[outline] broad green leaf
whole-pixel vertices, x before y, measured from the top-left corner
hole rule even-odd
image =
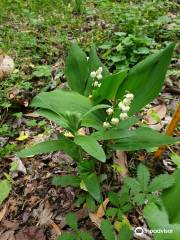
[[[17,153],[18,156],[21,157],[29,157],[34,155],[46,153],[50,153],[56,151],[63,151],[72,157],[73,159],[78,160],[79,160],[78,149],[76,145],[70,140],[67,138],[62,136],[59,140],[52,140],[40,143],[24,149]]]
[[[93,106],[88,112],[86,112],[81,118],[82,120],[88,115],[93,112],[98,110],[99,109],[109,108],[112,106],[105,104],[100,104],[98,105]]]
[[[180,232],[180,224],[176,223],[174,224],[170,224],[168,215],[163,205],[162,204],[160,208],[156,205],[157,204],[151,203],[146,206],[145,206],[143,214],[150,228],[150,229],[157,230],[169,230],[173,232],[169,233],[154,233],[154,239],[157,240],[166,240],[164,239],[171,240],[179,240]]]
[[[109,71],[108,70],[101,62],[97,55],[95,47],[92,47],[89,54],[89,58],[88,62],[89,66],[89,76],[87,80],[86,86],[85,93],[84,95],[88,96],[91,92],[92,88],[92,84],[93,80],[90,75],[90,74],[92,71],[96,71],[99,67],[102,67],[103,68],[103,72],[102,73],[103,77],[105,77],[109,75]]]
[[[54,176],[52,180],[52,184],[56,186],[60,186],[64,187],[69,186],[75,187],[79,187],[80,185],[81,180],[80,177],[72,175],[68,175],[64,176]]]
[[[124,70],[120,72],[112,75],[107,76],[102,82],[101,87],[97,89],[93,95],[93,99],[94,99],[96,103],[98,103],[105,99],[111,100],[115,96],[120,85],[121,85],[127,74],[127,72],[128,71]]]
[[[132,115],[137,112],[146,105],[154,99],[159,93],[163,85],[164,79],[169,65],[171,60],[171,58],[175,45],[173,42],[164,49],[148,57],[144,60],[132,68],[123,82],[120,86],[116,95],[116,99],[122,99],[123,95],[128,91],[134,94],[135,97],[131,105],[131,108],[128,114]]]
[[[78,114],[81,118],[84,114],[88,113],[88,115],[86,115],[82,121],[82,126],[85,126],[90,127],[88,126],[94,127],[99,129],[102,125],[105,118],[106,114],[99,109],[97,109],[95,112],[89,111],[94,109],[93,105],[89,98],[83,96],[75,92],[68,91],[64,91],[59,89],[51,92],[44,92],[37,95],[32,101],[31,106],[34,107],[41,108],[38,112],[43,116],[55,122],[63,127],[65,127],[69,126],[69,124],[66,118],[68,114]],[[59,120],[58,118],[59,115]]]
[[[88,191],[91,195],[96,201],[101,202],[102,198],[101,193],[99,180],[96,174],[94,173],[89,173],[91,174],[83,175],[82,176],[83,180],[88,190]]]
[[[49,92],[43,92],[39,94],[32,100],[31,105],[33,107],[47,109],[54,112],[59,115],[64,114],[69,111],[69,112],[80,113],[78,114],[83,114],[90,110],[93,106],[90,100],[90,99],[87,98],[83,96],[78,93],[71,91],[66,91],[59,89]]]
[[[114,139],[125,138],[129,137],[134,136],[134,135],[133,131],[130,131],[126,129],[124,130],[116,128],[111,128],[113,129],[106,130],[104,129],[100,131],[98,131],[90,135],[93,137],[97,140],[109,140]]]
[[[9,180],[5,179],[3,180],[1,180],[0,183],[0,204],[2,204],[2,203],[9,195],[12,188],[12,185]]]
[[[163,202],[168,213],[170,222],[173,223],[179,223],[180,225],[180,210],[179,206],[180,192],[180,170],[176,170],[173,174],[174,180],[175,178],[175,183],[172,187],[167,189],[164,192],[163,190],[162,198]]]
[[[105,162],[106,160],[106,156],[103,150],[103,149],[99,143],[91,136],[77,136],[74,138],[74,142],[78,145],[81,146],[84,151],[85,151],[90,155],[102,162]]]
[[[105,240],[115,240],[115,234],[113,230],[113,227],[110,221],[109,220],[105,220],[103,219],[101,223],[101,230],[103,237],[104,235]]]
[[[75,213],[71,213],[73,212],[69,213],[66,215],[66,221],[69,226],[74,230],[77,231],[78,227],[77,219]]]
[[[82,51],[80,47],[75,43],[73,43],[68,53],[68,56],[66,60],[65,67],[65,74],[69,85],[72,90],[77,92],[83,95],[85,90],[86,84],[87,79],[89,74],[89,68],[86,54]]]
[[[150,192],[154,192],[162,190],[170,187],[175,183],[175,179],[174,179],[173,175],[166,174],[162,174],[158,176],[153,179],[150,184],[148,188],[149,193]]]
[[[137,170],[137,179],[139,182],[144,192],[147,191],[147,187],[150,179],[150,174],[148,169],[145,165],[141,164],[139,164]]]
[[[62,127],[67,129],[68,127],[68,125],[66,121],[62,115],[59,115],[52,111],[45,109],[40,109],[35,112],[35,113],[41,116],[46,118],[51,121],[57,124]]]
[[[81,161],[78,167],[79,167],[80,174],[87,189],[90,194],[96,201],[101,202],[102,199],[100,185],[99,180],[95,172],[94,166],[94,162],[92,160],[89,160],[85,161]]]
[[[129,131],[129,135],[128,133],[127,136],[122,136],[118,139],[116,143],[114,144],[109,145],[112,149],[116,149],[126,151],[132,151],[141,149],[145,149],[153,147],[158,147],[162,145],[172,144],[177,142],[177,139],[175,138],[164,135],[152,129],[146,127],[142,127],[133,131]]]

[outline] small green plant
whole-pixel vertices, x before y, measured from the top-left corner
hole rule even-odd
[[[155,231],[153,232],[153,236],[155,240],[163,240],[165,239],[178,240],[180,235],[180,220],[179,201],[176,200],[179,199],[180,194],[179,190],[180,184],[180,171],[176,170],[173,174],[174,180],[175,180],[175,184],[171,187],[167,189],[164,190],[162,194],[158,203],[151,202],[147,204],[144,209],[143,214],[148,224],[151,229],[164,229],[164,231],[158,233]],[[166,182],[166,178],[164,181],[164,186]]]
[[[175,182],[174,178],[172,175],[166,174],[161,174],[154,178],[150,182],[150,173],[148,169],[145,165],[141,164],[140,164],[137,169],[137,178],[127,177],[126,178],[124,182],[124,186],[123,186],[129,194],[129,200],[135,205],[143,205],[148,203],[149,202],[158,202],[159,200],[160,193],[165,189],[171,187]]]
[[[33,73],[34,76],[39,77],[50,77],[51,75],[51,67],[48,65],[44,65],[40,66],[36,66],[35,71]]]
[[[59,236],[57,240],[94,240],[94,239],[88,232],[79,230],[78,228],[78,224],[76,216],[74,213],[70,213],[66,215],[66,221],[69,226],[73,231],[73,233],[64,233],[60,236]]]
[[[114,74],[110,74],[106,67],[100,61],[94,48],[92,48],[88,59],[85,53],[81,50],[77,44],[73,44],[69,52],[66,62],[65,72],[68,83],[71,90],[64,90],[58,89],[51,92],[43,92],[37,95],[32,101],[31,106],[39,109],[36,113],[54,122],[70,134],[70,138],[63,133],[59,134],[58,138],[44,142],[23,150],[17,154],[21,157],[29,156],[56,151],[63,151],[71,156],[76,162],[79,174],[76,176],[57,176],[53,182],[62,186],[72,185],[79,188],[82,181],[89,193],[96,201],[101,202],[102,198],[100,183],[100,176],[96,174],[97,159],[101,164],[106,162],[106,152],[111,153],[115,150],[132,151],[153,147],[157,147],[164,144],[174,144],[177,140],[171,137],[163,135],[147,127],[140,127],[134,130],[128,129],[139,120],[134,116],[137,112],[157,96],[163,84],[164,79],[171,57],[175,45],[171,43],[168,47],[149,57],[134,67],[128,72],[124,70]],[[80,133],[83,128],[85,133]],[[88,129],[87,135],[85,129]]]

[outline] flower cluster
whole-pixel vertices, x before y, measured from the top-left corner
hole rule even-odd
[[[106,128],[110,128],[112,124],[113,125],[116,125],[114,126],[118,125],[120,120],[124,120],[128,118],[128,114],[127,114],[130,109],[130,105],[133,99],[134,99],[134,95],[131,93],[127,93],[124,97],[122,101],[119,102],[118,107],[119,108],[121,112],[118,119],[118,117],[112,117],[110,121],[111,122],[106,121],[103,123],[103,127]],[[113,115],[114,110],[113,109],[112,107],[111,107],[106,110],[107,115],[109,116]]]
[[[97,81],[95,81],[94,81],[93,86],[96,87],[100,87],[101,85],[102,84],[98,82],[98,80],[100,80],[103,78],[102,73],[103,69],[104,68],[100,67],[96,70],[98,71],[94,71],[90,73],[90,76],[94,79],[95,79],[96,77]]]
[[[119,117],[120,117],[121,120],[124,120],[128,118],[128,114],[127,114],[130,109],[130,105],[133,99],[134,99],[134,95],[131,93],[127,93],[124,98],[121,102],[120,101],[118,105],[119,109],[123,112],[121,112]]]

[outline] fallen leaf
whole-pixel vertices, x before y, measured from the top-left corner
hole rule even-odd
[[[7,205],[5,204],[3,208],[0,212],[0,221],[3,219],[7,211]]]
[[[25,131],[21,131],[18,138],[15,139],[19,141],[24,141],[25,140],[29,137],[29,133]]]
[[[128,169],[127,160],[127,156],[126,152],[122,151],[119,151],[117,150],[114,156],[113,161],[114,161],[113,168],[119,173],[120,173],[121,176],[124,177],[128,175]]]
[[[101,203],[96,213],[93,213],[89,212],[89,216],[92,222],[99,228],[100,228],[102,219],[103,219],[104,214],[105,216],[105,212],[108,202],[109,204],[109,199],[107,198],[103,201],[102,205]]]
[[[48,225],[50,220],[51,220],[51,218],[53,214],[52,214],[50,206],[48,202],[45,204],[45,206],[44,210],[40,213],[39,217],[39,221],[38,224],[42,226],[44,225]]]
[[[94,213],[91,213],[90,211],[89,216],[91,220],[95,225],[97,227],[100,229],[102,218],[96,217],[98,216]]]
[[[160,105],[153,107],[147,111],[147,116],[146,114],[145,118],[149,125],[150,124],[156,124],[160,122],[166,115],[167,109],[165,105],[164,104],[160,104]]]
[[[99,207],[96,213],[96,214],[98,218],[102,218],[105,214],[105,212],[108,202],[109,204],[109,200],[107,197]]]
[[[62,233],[58,225],[52,220],[49,221],[50,224],[53,228],[57,236],[61,235]]]

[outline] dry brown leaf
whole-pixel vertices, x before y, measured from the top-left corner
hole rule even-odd
[[[50,224],[53,228],[57,236],[61,235],[62,233],[58,225],[52,220],[49,221]]]
[[[153,107],[147,111],[147,116],[146,114],[145,118],[149,125],[150,124],[155,124],[160,122],[166,115],[167,109],[165,105],[164,104],[160,104],[160,105]],[[154,113],[158,116],[157,120],[156,117],[153,117],[153,113]]]
[[[89,216],[92,222],[99,228],[100,228],[101,224],[102,218],[97,217],[96,213],[89,213]]]
[[[49,223],[53,214],[52,214],[50,206],[48,202],[45,204],[45,206],[44,210],[40,213],[39,217],[39,221],[38,224],[42,226],[47,224],[48,226],[49,224]]]
[[[108,202],[109,204],[109,200],[107,197],[99,207],[96,213],[96,215],[98,218],[102,218],[105,214],[105,212]]]
[[[3,208],[0,212],[0,221],[3,219],[6,213],[7,209],[7,205],[5,204]]]
[[[115,156],[114,157],[114,164],[116,164],[120,167],[118,171],[118,167],[117,169],[118,173],[120,173],[121,176],[124,177],[128,175],[128,169],[127,160],[127,156],[126,152],[122,151],[118,151],[117,149]]]
[[[100,228],[102,219],[103,219],[104,214],[105,216],[105,212],[108,202],[109,204],[109,200],[107,197],[99,207],[96,213],[93,213],[89,212],[89,216],[92,222],[99,228]]]

